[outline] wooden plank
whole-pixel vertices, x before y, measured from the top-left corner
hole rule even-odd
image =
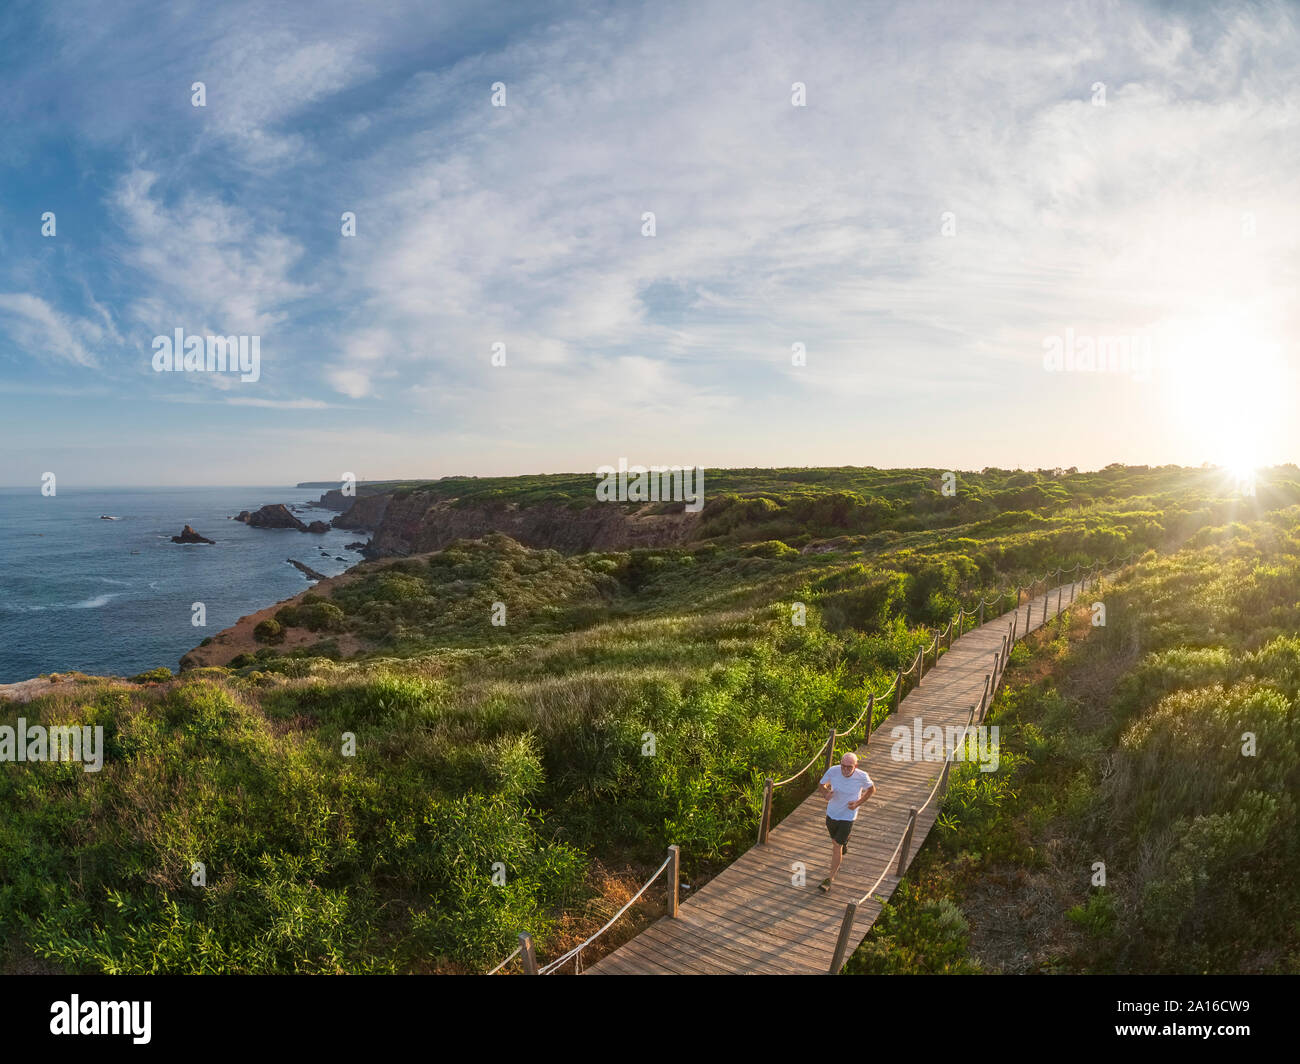
[[[707,956],[709,965],[719,965],[710,973],[723,973],[732,972],[755,961],[771,963],[779,960],[781,953],[759,953],[745,945],[713,934],[704,935],[679,933],[672,934],[656,925],[638,938],[655,932],[662,946],[691,958]]]

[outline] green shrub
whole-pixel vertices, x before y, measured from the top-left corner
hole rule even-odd
[[[846,964],[845,974],[969,974],[981,971],[978,963],[968,957],[969,926],[960,909],[948,898],[922,899],[915,887],[909,884],[900,887],[891,901],[881,912],[867,937]]]
[[[139,684],[149,683],[164,682],[174,678],[170,669],[166,667],[159,667],[136,675],[130,678],[131,682]]]
[[[276,644],[282,642],[284,638],[284,630],[279,621],[271,618],[259,622],[254,629],[254,638],[261,643]]]
[[[338,630],[342,628],[345,616],[343,610],[331,603],[323,602],[302,606],[298,611],[299,625],[313,632]]]

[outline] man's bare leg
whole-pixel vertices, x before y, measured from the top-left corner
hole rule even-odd
[[[824,892],[829,891],[840,866],[842,858],[842,848],[839,843],[833,841],[833,850],[829,876],[821,882],[820,889]]]

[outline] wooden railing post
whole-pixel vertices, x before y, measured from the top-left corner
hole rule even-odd
[[[519,937],[524,973],[528,975],[538,975],[539,971],[532,938],[529,933],[521,933]]]
[[[1017,585],[1016,592],[1016,609],[1018,610],[1019,606],[1021,603],[1022,588]]]
[[[758,841],[759,845],[766,844],[769,832],[773,797],[773,779],[769,776],[765,782]]]
[[[680,847],[675,844],[668,847],[669,861],[667,872],[669,877],[666,911],[667,917],[674,918],[678,917],[679,903],[680,856]]]
[[[900,667],[898,672],[897,681],[895,687],[894,712],[897,712],[901,706],[903,679],[903,673]]]
[[[1058,587],[1058,595],[1057,616],[1059,617],[1062,611],[1062,605],[1063,585]]]
[[[978,614],[978,623],[981,627],[984,622],[985,601],[981,598]]]
[[[906,866],[908,854],[913,834],[917,812],[914,807],[909,809],[909,820],[900,850],[895,875],[901,876]]]
[[[990,700],[990,688],[991,678],[990,674],[986,674],[985,680],[984,691],[981,699],[979,719],[982,721],[986,715]]]
[[[833,726],[830,730],[829,737],[827,741],[824,765],[824,771],[829,770],[832,764],[835,747],[836,734],[836,730]]]
[[[866,709],[866,732],[863,744],[864,747],[869,746],[874,720],[874,692],[869,692],[868,699],[868,705]]]
[[[838,975],[844,963],[856,912],[856,902],[849,902],[846,907],[828,975]]]

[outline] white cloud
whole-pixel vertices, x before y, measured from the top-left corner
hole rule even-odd
[[[369,375],[361,370],[335,367],[326,370],[326,377],[331,386],[338,392],[355,399],[364,398],[371,394],[371,379]]]
[[[127,175],[115,189],[112,204],[131,243],[123,257],[140,272],[145,298],[136,305],[136,314],[153,333],[167,332],[179,325],[195,332],[264,334],[285,320],[285,304],[308,295],[309,286],[293,282],[289,275],[304,252],[296,242],[256,219],[247,211],[198,194],[183,193],[174,204],[166,204],[157,189],[158,174],[138,168]]]
[[[104,336],[104,329],[96,322],[76,319],[57,312],[42,298],[26,293],[0,294],[0,321],[20,351],[45,357],[54,361],[69,362],[86,367],[95,367],[99,362],[91,347]]]

